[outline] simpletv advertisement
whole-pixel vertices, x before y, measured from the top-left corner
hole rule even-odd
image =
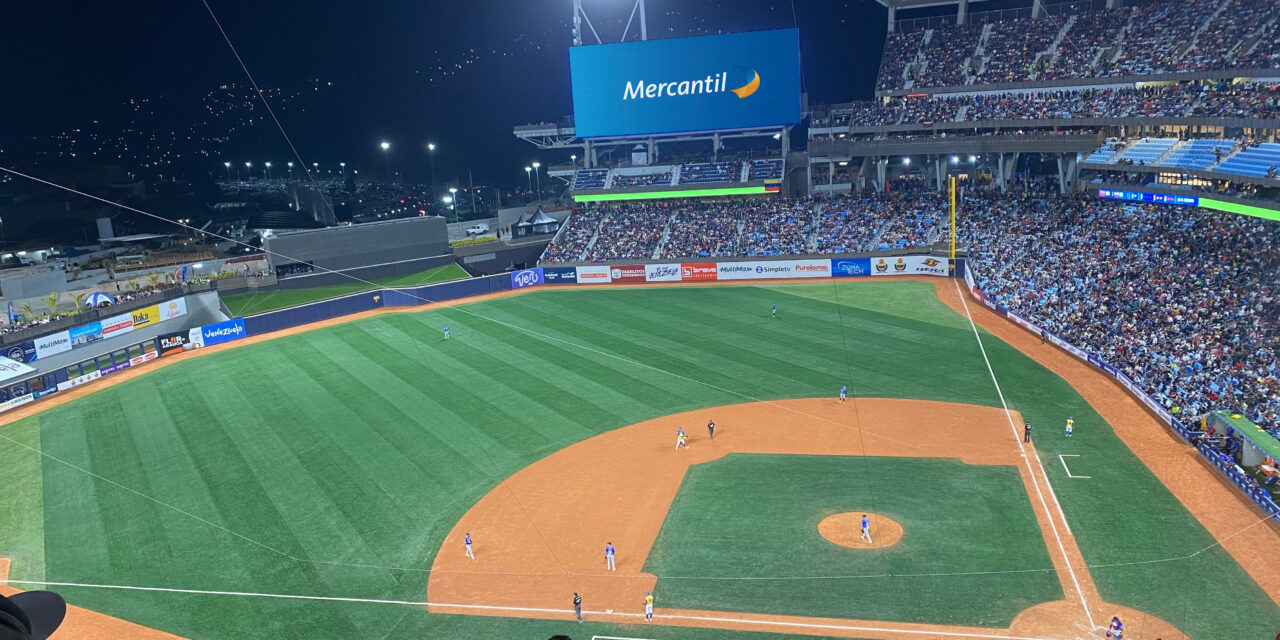
[[[800,121],[800,66],[798,29],[785,29],[734,34],[573,47],[569,49],[576,136],[585,138],[790,125]]]

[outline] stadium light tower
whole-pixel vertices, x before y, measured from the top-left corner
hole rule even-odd
[[[264,179],[271,179],[269,174],[272,163],[268,161],[264,163]]]
[[[229,180],[231,179],[231,164],[233,164],[229,161],[225,161],[224,165],[226,169],[228,181]]]
[[[584,22],[594,38],[596,44],[605,44],[594,28],[583,7],[583,0],[573,0],[572,41],[573,46],[580,46],[584,44],[582,26]],[[638,14],[639,20],[639,40],[647,40],[647,28],[645,6],[645,0],[634,0],[633,6],[622,35],[618,42],[625,42],[631,25]]]
[[[345,183],[346,172],[345,174],[345,169],[346,163],[344,162],[340,162],[339,164],[341,168],[342,177]]]
[[[245,162],[246,170],[246,180],[251,181],[252,177],[251,170],[252,164],[249,160]]]
[[[528,182],[528,191],[531,192],[533,191],[532,175],[531,176],[532,167],[526,165],[525,169]]]
[[[571,163],[574,167],[576,170],[576,161],[577,157],[576,154],[571,154]]]
[[[384,156],[384,161],[386,168],[387,179],[390,180],[391,176],[391,172],[389,166],[389,156],[388,152],[390,147],[390,143],[386,141],[382,141],[380,144],[380,147],[383,152]]]
[[[291,162],[287,162],[287,166],[289,177],[291,180],[293,177],[293,171],[294,163],[290,161]]]
[[[537,188],[537,193],[536,200],[541,200],[540,179],[540,162],[535,161],[530,164],[534,170],[535,181]]]
[[[427,149],[429,153],[429,159],[431,174],[432,197],[436,196],[436,175],[434,167],[434,152],[437,146],[432,142],[427,142]]]

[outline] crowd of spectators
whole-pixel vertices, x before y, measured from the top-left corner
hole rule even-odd
[[[652,258],[675,206],[672,201],[639,201],[641,202],[616,204],[609,207],[599,227],[598,238],[587,250],[584,260],[590,262],[599,262],[615,260],[646,260]]]
[[[573,213],[562,227],[555,239],[547,248],[542,257],[542,261],[550,263],[579,261],[588,244],[595,235],[600,225],[603,211],[595,209],[581,209]]]
[[[963,219],[959,233],[968,246],[977,284],[983,294],[1074,344],[1094,352],[1133,379],[1174,414],[1194,417],[1216,407],[1236,410],[1275,433],[1280,396],[1277,377],[1280,312],[1276,296],[1280,273],[1280,258],[1273,250],[1280,241],[1280,225],[1254,218],[1198,209],[1087,200],[1076,196],[1041,195],[1022,199],[978,196],[964,203],[965,210],[977,213]]]
[[[1207,2],[1170,0],[1114,9],[1084,11],[1075,15],[1054,57],[1046,54],[1070,16],[1060,15],[991,22],[991,32],[982,46],[982,60],[972,59],[980,43],[982,25],[943,26],[934,30],[927,45],[919,32],[891,35],[887,40],[876,87],[880,89],[904,89],[910,79],[912,88],[919,88],[1021,82],[1038,79],[1135,76],[1162,73],[1181,73],[1236,68],[1280,68],[1280,22],[1273,19],[1280,10],[1280,0],[1226,0]]]
[[[1048,50],[1061,31],[1062,25],[1060,18],[1053,16],[1036,18],[1020,19],[994,22],[984,47],[984,63],[975,83],[986,84],[1018,82],[1029,78],[1037,69],[1036,65],[1039,54]]]
[[[670,259],[690,259],[727,257],[739,255],[739,220],[736,203],[725,202],[687,203],[676,214],[670,226],[668,238],[660,257]]]
[[[735,182],[739,180],[743,162],[734,160],[721,160],[716,162],[704,162],[684,164],[681,168],[679,179],[679,184],[697,184],[731,182]]]
[[[664,172],[633,174],[625,174],[615,173],[613,180],[613,188],[641,187],[659,185],[669,185],[671,181],[672,175],[671,171],[662,171]]]
[[[811,252],[810,234],[813,228],[812,206],[810,202],[783,198],[765,200],[746,201],[740,206],[743,225],[741,244],[743,255],[755,256],[807,254]]]
[[[951,97],[895,97],[883,102],[856,102],[851,118],[854,127],[879,126],[895,124],[922,124],[958,121],[968,122],[1087,118],[1155,117],[1231,117],[1261,119],[1280,119],[1280,82],[1206,83],[1185,82],[1139,88],[1069,89],[1035,92],[1011,92],[976,94]]]
[[[751,160],[748,165],[748,182],[767,180],[775,180],[783,178],[784,162],[782,158],[772,158],[770,159],[763,159]]]

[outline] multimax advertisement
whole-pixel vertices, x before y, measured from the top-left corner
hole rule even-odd
[[[569,48],[576,134],[580,137],[599,137],[789,125],[799,122],[801,89],[798,30],[788,29],[736,34],[657,40]]]

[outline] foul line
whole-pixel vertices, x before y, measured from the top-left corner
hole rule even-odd
[[[1023,455],[1023,459],[1047,518],[1064,563],[1084,609],[1090,627],[1096,626],[1083,592],[1057,528],[1053,515],[1048,506],[1038,478],[1035,473],[1026,450],[1018,433],[1017,428],[991,364],[964,295],[959,286],[959,280],[955,279],[955,286],[978,344],[985,363],[1005,412],[1016,443]],[[1061,507],[1058,503],[1058,508],[1064,524],[1066,523],[1065,513],[1061,513]],[[1037,466],[1040,466],[1040,459],[1036,456]],[[1044,481],[1048,483],[1047,474]]]
[[[125,590],[221,596],[246,597],[376,604],[534,613],[574,614],[572,609],[445,603],[425,601],[413,601],[322,596],[186,589],[40,581],[10,580],[7,582],[32,585]],[[856,631],[867,631],[908,635],[940,636],[1005,640],[1047,640],[1042,638],[977,633],[973,632],[894,628],[751,619],[658,613],[654,617],[661,619],[728,623],[782,627]],[[583,614],[624,617],[643,617],[643,613],[633,613],[583,610]]]
[[[1076,454],[1060,454],[1059,457],[1065,472],[1069,478],[1086,479],[1090,479],[1092,476],[1082,475],[1075,475],[1070,472],[1065,461],[1065,457],[1080,457]]]

